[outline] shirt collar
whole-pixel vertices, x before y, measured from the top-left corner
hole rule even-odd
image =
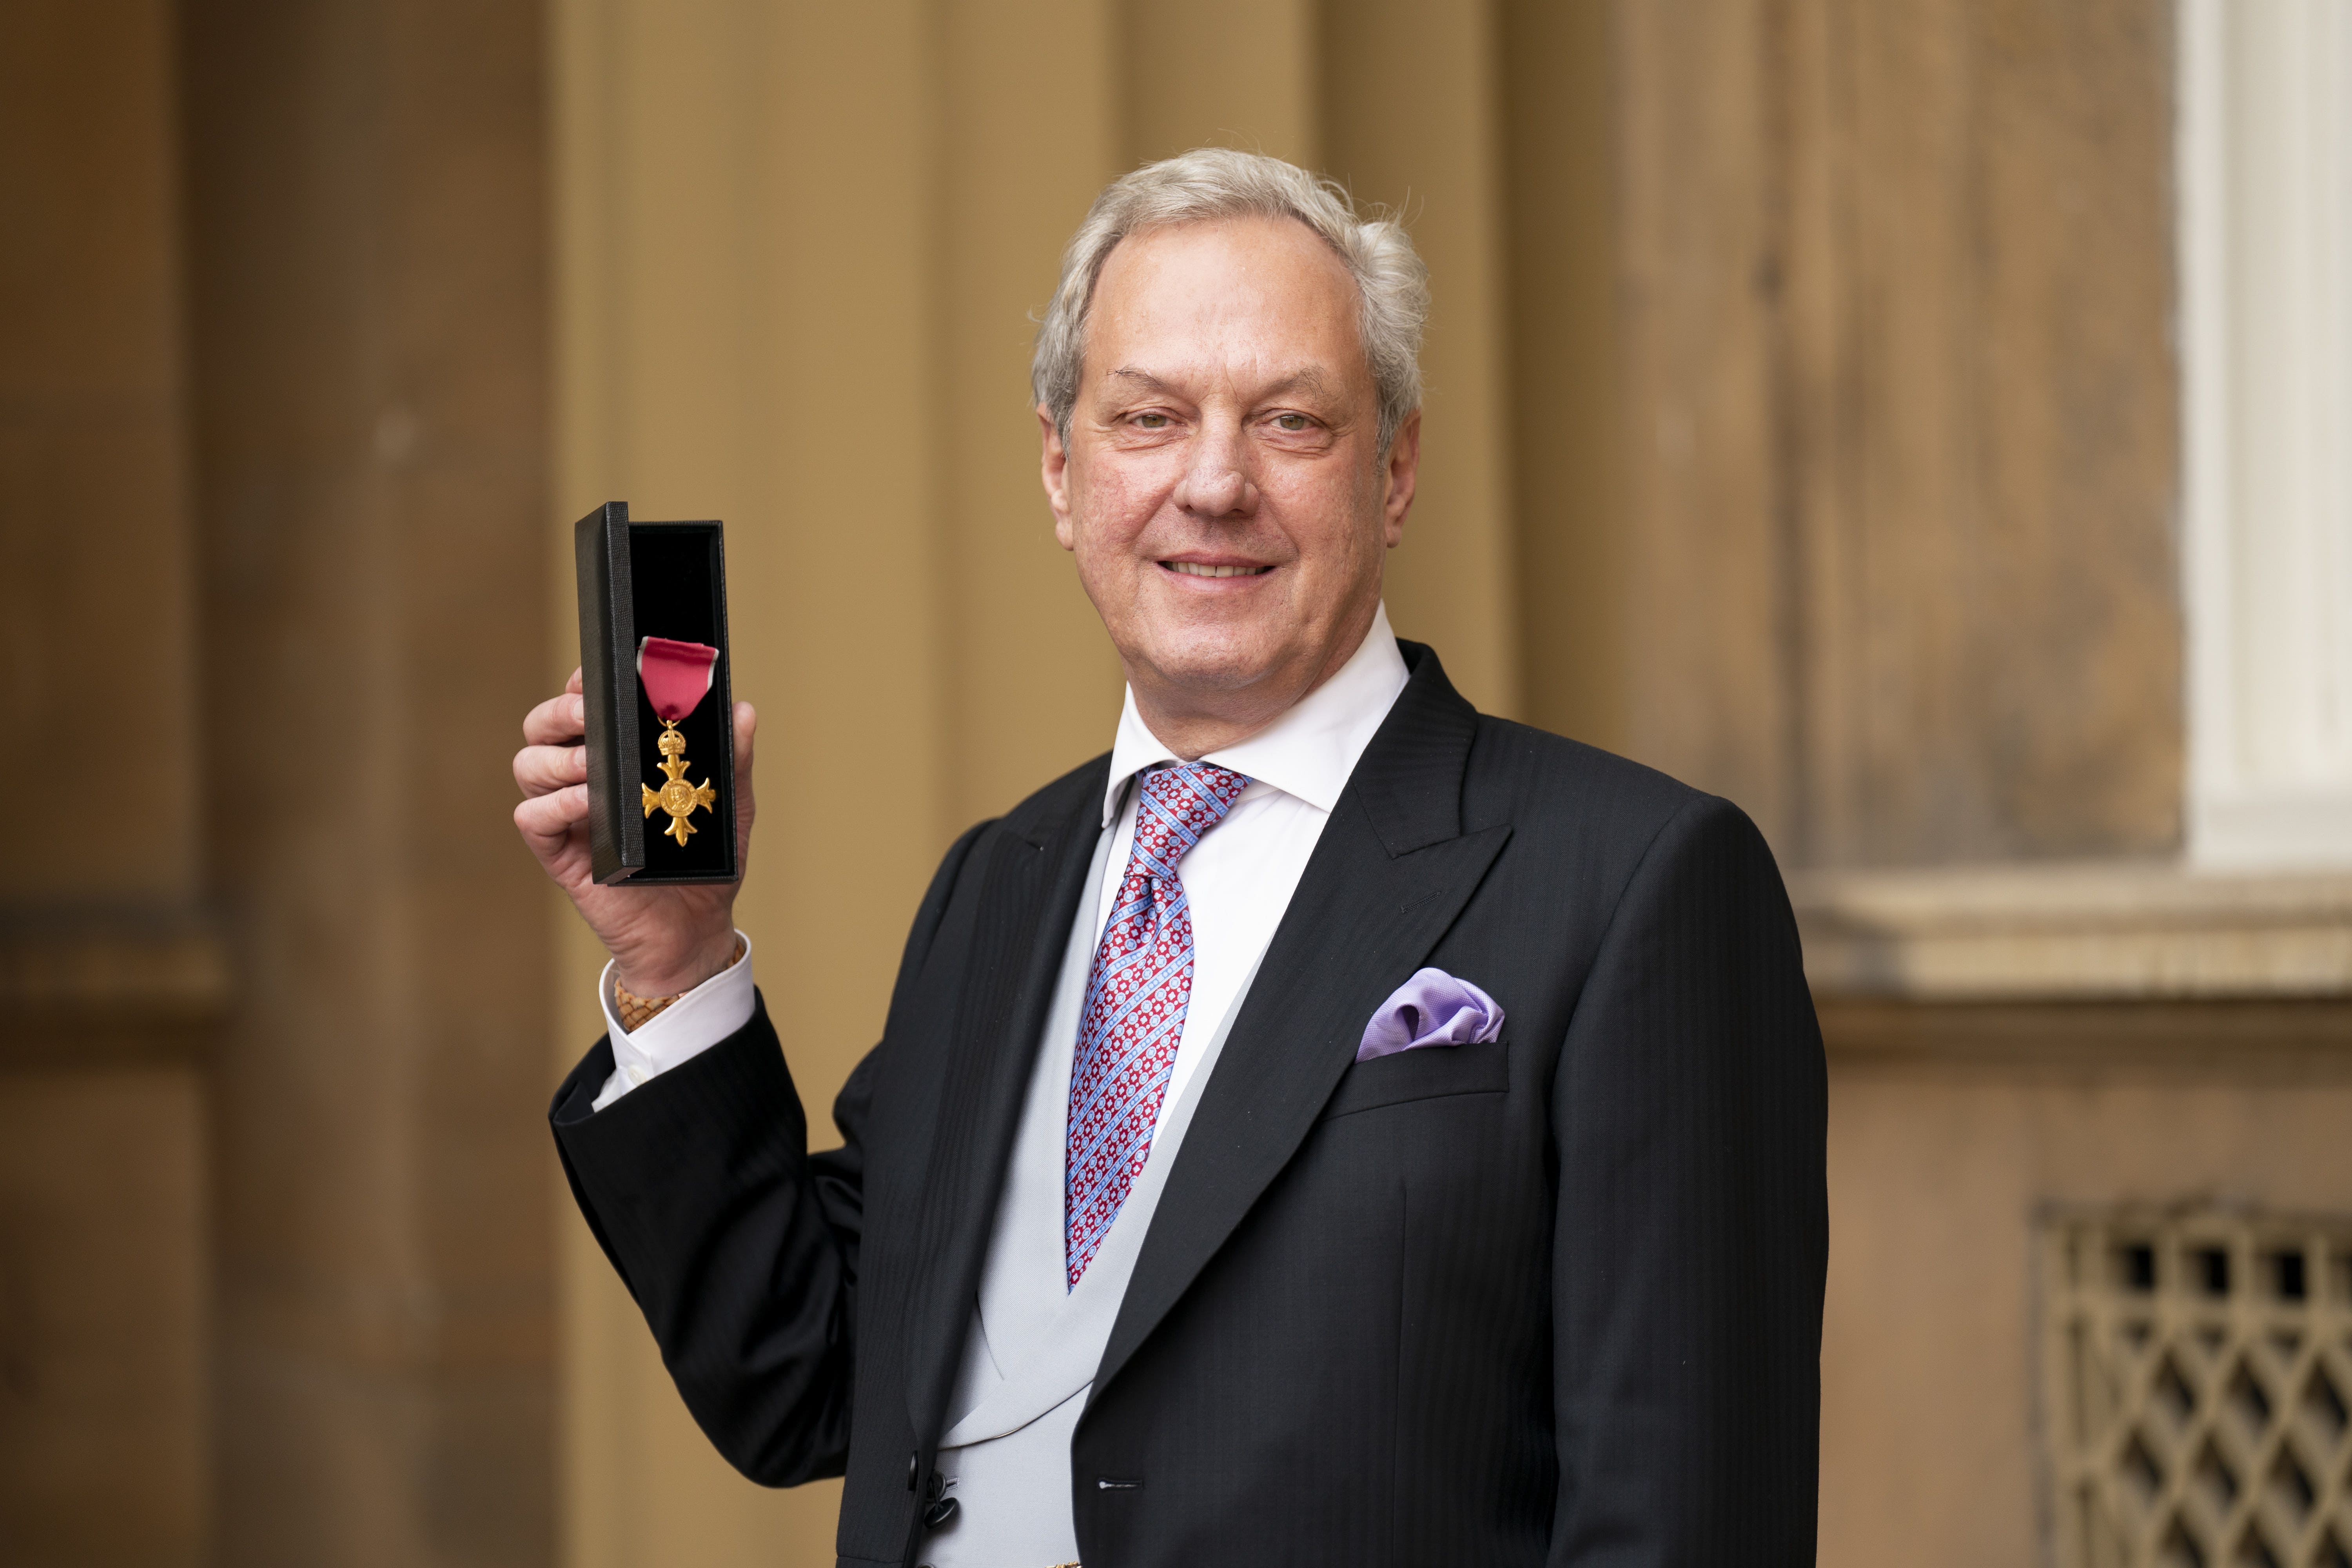
[[[1339,670],[1261,731],[1237,744],[1206,754],[1203,759],[1303,800],[1327,813],[1332,810],[1359,758],[1406,684],[1409,674],[1381,605],[1360,647]],[[1103,826],[1108,828],[1118,818],[1128,782],[1149,766],[1177,759],[1140,719],[1130,687],[1125,696],[1105,791]]]

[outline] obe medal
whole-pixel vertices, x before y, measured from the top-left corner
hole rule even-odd
[[[708,780],[698,785],[688,782],[687,740],[676,726],[692,713],[711,686],[718,649],[705,645],[649,637],[640,640],[637,669],[648,700],[665,728],[655,742],[663,759],[658,765],[666,780],[659,787],[641,783],[643,813],[648,818],[658,809],[672,818],[664,833],[683,847],[697,827],[688,820],[696,809],[714,810],[718,792]]]

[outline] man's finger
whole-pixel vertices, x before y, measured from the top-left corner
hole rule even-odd
[[[517,752],[513,766],[515,780],[526,797],[537,796],[585,781],[585,749],[582,746],[532,745]]]
[[[751,825],[755,816],[755,798],[752,784],[752,766],[757,723],[756,709],[747,701],[737,701],[733,710],[736,757],[735,784],[736,792],[735,811],[739,879],[748,872]]]
[[[526,742],[532,745],[576,743],[584,733],[584,700],[575,692],[567,692],[541,702],[531,710],[524,721],[523,732]]]
[[[546,859],[562,847],[574,826],[585,819],[589,809],[588,786],[580,784],[536,795],[519,804],[513,816],[517,827],[536,854]]]
[[[576,667],[570,676],[564,688],[565,693],[575,695],[583,693],[583,689],[582,668]]]

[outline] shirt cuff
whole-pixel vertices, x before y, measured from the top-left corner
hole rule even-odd
[[[750,940],[738,931],[742,955],[728,968],[682,994],[633,1034],[623,1027],[614,1010],[614,966],[609,961],[599,979],[599,995],[615,1066],[592,1107],[600,1111],[626,1093],[733,1035],[750,1021],[756,1005]]]

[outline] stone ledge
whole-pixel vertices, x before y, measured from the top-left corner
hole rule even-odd
[[[2206,874],[2162,863],[2054,863],[2039,865],[1801,873],[1790,879],[1811,981],[1818,996],[1945,1003],[2341,997],[2352,994],[2352,875]]]
[[[2340,1080],[2352,1071],[2352,997],[2195,998],[1927,1002],[1822,994],[1816,1005],[1826,1049],[1840,1062],[1969,1064],[1998,1068],[2003,1076],[2107,1074],[2126,1063],[2137,1073],[2186,1079],[2225,1078],[2232,1082]]]
[[[226,1015],[232,994],[231,968],[225,944],[209,922],[194,915],[139,913],[110,915],[79,914],[46,921],[17,915],[0,921],[0,1007],[8,1016],[68,1020],[78,1025],[210,1023]]]

